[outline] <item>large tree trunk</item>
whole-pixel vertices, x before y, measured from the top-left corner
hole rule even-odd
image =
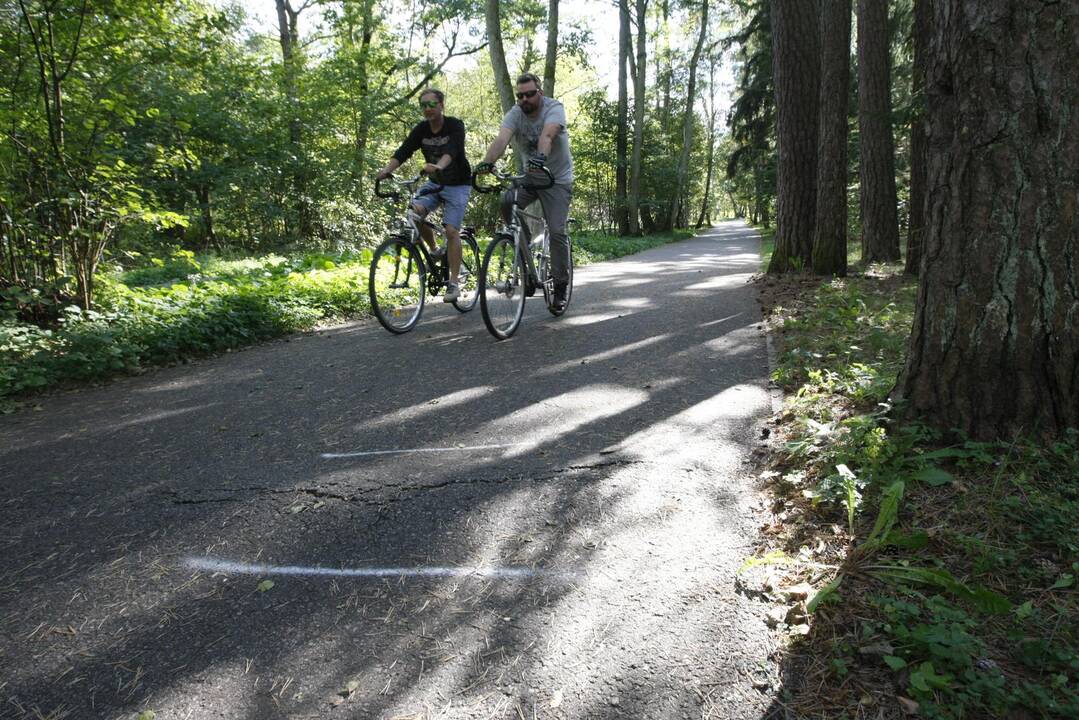
[[[696,226],[699,230],[706,225],[711,226],[712,222],[711,211],[711,197],[714,172],[716,133],[716,91],[715,74],[717,59],[714,52],[710,52],[709,63],[709,91],[708,114],[709,119],[708,140],[708,146],[706,162],[706,179],[702,203]]]
[[[918,274],[922,258],[923,236],[925,227],[926,161],[927,142],[925,124],[925,73],[929,40],[932,30],[932,9],[931,0],[914,0],[912,97],[914,110],[912,115],[911,128],[910,192],[907,251],[905,271],[909,274]]]
[[[1051,6],[1032,0],[936,0],[927,69],[928,189],[924,260],[907,362],[896,389],[905,416],[981,439],[1011,439],[1015,434],[1060,435],[1067,427],[1079,427],[1079,190],[1079,86],[1074,61],[1079,55],[1079,4],[1072,2]]]
[[[616,198],[615,217],[619,235],[629,235],[628,200],[628,102],[627,69],[630,51],[630,26],[628,0],[619,0],[618,95],[616,141]]]
[[[285,106],[292,156],[293,202],[296,219],[296,233],[301,240],[313,236],[313,212],[309,199],[309,180],[303,144],[299,86],[299,77],[301,69],[301,60],[299,53],[298,17],[306,5],[297,10],[292,9],[290,0],[276,0],[279,28],[279,39],[282,51],[283,69],[283,87],[285,98]]]
[[[644,123],[647,46],[647,30],[646,26],[647,0],[635,0],[637,32],[636,64],[634,82],[634,128],[630,180],[629,214],[629,231],[631,235],[640,235],[640,189]]]
[[[774,251],[768,269],[768,273],[782,273],[810,265],[815,221],[816,201],[819,76],[820,69],[819,46],[818,4],[816,0],[771,0],[771,15],[773,34],[773,72],[776,102],[777,148],[777,228]]]
[[[820,0],[821,59],[820,114],[820,135],[818,145],[818,182],[816,202],[816,223],[812,254],[812,266],[815,274],[844,277],[847,272],[847,178],[848,102],[850,54],[851,0]]]
[[[683,141],[676,172],[676,187],[672,202],[673,204],[667,222],[667,230],[672,230],[677,225],[683,226],[689,223],[680,222],[683,212],[683,198],[688,170],[690,152],[692,147],[695,115],[696,83],[696,71],[707,36],[708,28],[709,0],[703,0],[702,4],[701,27],[690,63],[690,72],[687,90],[686,105],[683,120]]]
[[[544,92],[547,96],[554,97],[555,91],[558,42],[559,0],[549,0],[549,8],[547,28],[547,37],[543,87]]]
[[[860,149],[860,196],[863,260],[867,262],[891,262],[900,259],[898,230],[894,148],[891,116],[889,32],[887,0],[858,0],[858,82]]]
[[[507,113],[514,106],[514,93],[507,66],[503,44],[500,20],[499,0],[487,0],[485,16],[488,41],[488,48],[503,113]]]

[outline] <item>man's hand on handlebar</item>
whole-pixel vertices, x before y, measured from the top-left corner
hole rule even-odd
[[[546,166],[547,158],[546,154],[542,153],[537,153],[529,159],[527,166],[529,172],[542,172]]]
[[[392,171],[387,168],[383,168],[377,172],[375,177],[376,181],[381,181],[386,179],[392,175]]]
[[[475,175],[487,174],[493,171],[495,167],[494,163],[486,162],[482,162],[475,166],[474,171]]]

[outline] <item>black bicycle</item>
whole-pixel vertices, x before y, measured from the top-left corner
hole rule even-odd
[[[498,231],[487,248],[481,268],[479,287],[481,311],[486,327],[498,339],[506,339],[512,336],[519,326],[523,315],[526,298],[534,295],[537,288],[542,291],[546,307],[552,315],[558,316],[564,314],[572,295],[573,277],[572,252],[568,261],[568,283],[565,290],[565,303],[558,307],[554,302],[554,280],[550,273],[550,237],[545,218],[518,207],[516,202],[519,189],[541,190],[554,186],[554,180],[549,170],[543,167],[546,183],[536,184],[537,172],[513,176],[491,169],[490,173],[499,183],[490,185],[480,185],[474,173],[472,180],[473,187],[480,193],[500,192],[507,184],[513,189],[513,209],[510,222]],[[541,229],[531,240],[526,224],[531,220]]]
[[[395,222],[388,236],[375,250],[371,261],[368,287],[373,313],[382,326],[394,334],[407,333],[416,325],[423,311],[427,295],[434,297],[442,294],[448,283],[449,261],[446,251],[436,255],[428,249],[420,234],[421,222],[441,234],[442,228],[415,213],[410,204],[417,184],[425,177],[421,174],[411,179],[400,180],[393,176],[376,181],[374,192],[379,197],[399,203],[404,197],[407,201],[404,212]],[[460,313],[468,312],[475,307],[478,294],[480,269],[480,255],[473,228],[464,226],[461,230],[462,255],[459,280],[460,295],[452,304]],[[392,183],[395,189],[388,191],[381,189],[384,182]],[[437,185],[426,192],[437,193],[442,187]]]

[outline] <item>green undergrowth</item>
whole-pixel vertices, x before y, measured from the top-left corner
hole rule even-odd
[[[693,237],[695,232],[691,230],[676,230],[672,232],[635,237],[624,237],[599,233],[573,233],[574,265],[581,265],[613,259],[637,253],[659,246]]]
[[[772,551],[796,558],[789,582],[809,581],[817,591],[807,602],[811,632],[793,639],[783,702],[803,717],[1079,718],[1079,599],[1075,590],[1079,566],[1079,430],[1053,442],[980,443],[950,439],[915,422],[899,427],[890,418],[888,396],[903,362],[914,304],[914,280],[887,273],[822,282],[770,310],[779,353],[774,379],[788,395],[767,477],[786,516]]]
[[[10,310],[0,320],[0,399],[65,383],[91,381],[228,350],[292,332],[308,329],[327,319],[359,316],[368,312],[367,296],[362,290],[370,251],[335,255],[306,254],[289,257],[274,255],[257,258],[227,259],[213,257],[197,258],[190,252],[178,251],[145,267],[103,274],[97,278],[97,309],[86,314],[73,305],[61,309],[55,326],[43,328],[16,320]]]
[[[371,250],[340,253],[306,253],[229,258],[177,250],[164,258],[127,258],[143,264],[126,270],[117,268],[96,277],[96,310],[85,314],[74,305],[45,308],[57,319],[45,327],[18,320],[18,308],[30,302],[53,302],[41,297],[0,297],[0,411],[15,408],[12,398],[65,384],[89,382],[218,353],[312,327],[328,321],[368,316],[370,309],[365,287]],[[580,265],[618,257],[691,236],[689,230],[634,239],[584,233],[575,238],[575,264]]]

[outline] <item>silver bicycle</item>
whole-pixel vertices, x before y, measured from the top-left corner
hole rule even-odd
[[[572,252],[567,265],[568,281],[565,291],[565,302],[559,307],[554,304],[554,281],[550,271],[551,250],[548,227],[544,218],[528,212],[516,205],[517,195],[521,187],[536,190],[551,188],[555,182],[548,168],[542,168],[544,181],[536,185],[537,173],[513,175],[491,170],[490,174],[497,180],[497,184],[482,185],[477,182],[477,175],[473,175],[473,187],[480,193],[500,192],[508,185],[513,191],[513,208],[509,223],[498,230],[486,250],[481,266],[479,285],[480,306],[485,325],[494,337],[500,340],[510,338],[519,326],[523,315],[526,297],[534,296],[537,288],[541,290],[548,311],[555,316],[563,315],[572,296],[573,277]],[[543,228],[531,238],[526,225],[531,219]]]

